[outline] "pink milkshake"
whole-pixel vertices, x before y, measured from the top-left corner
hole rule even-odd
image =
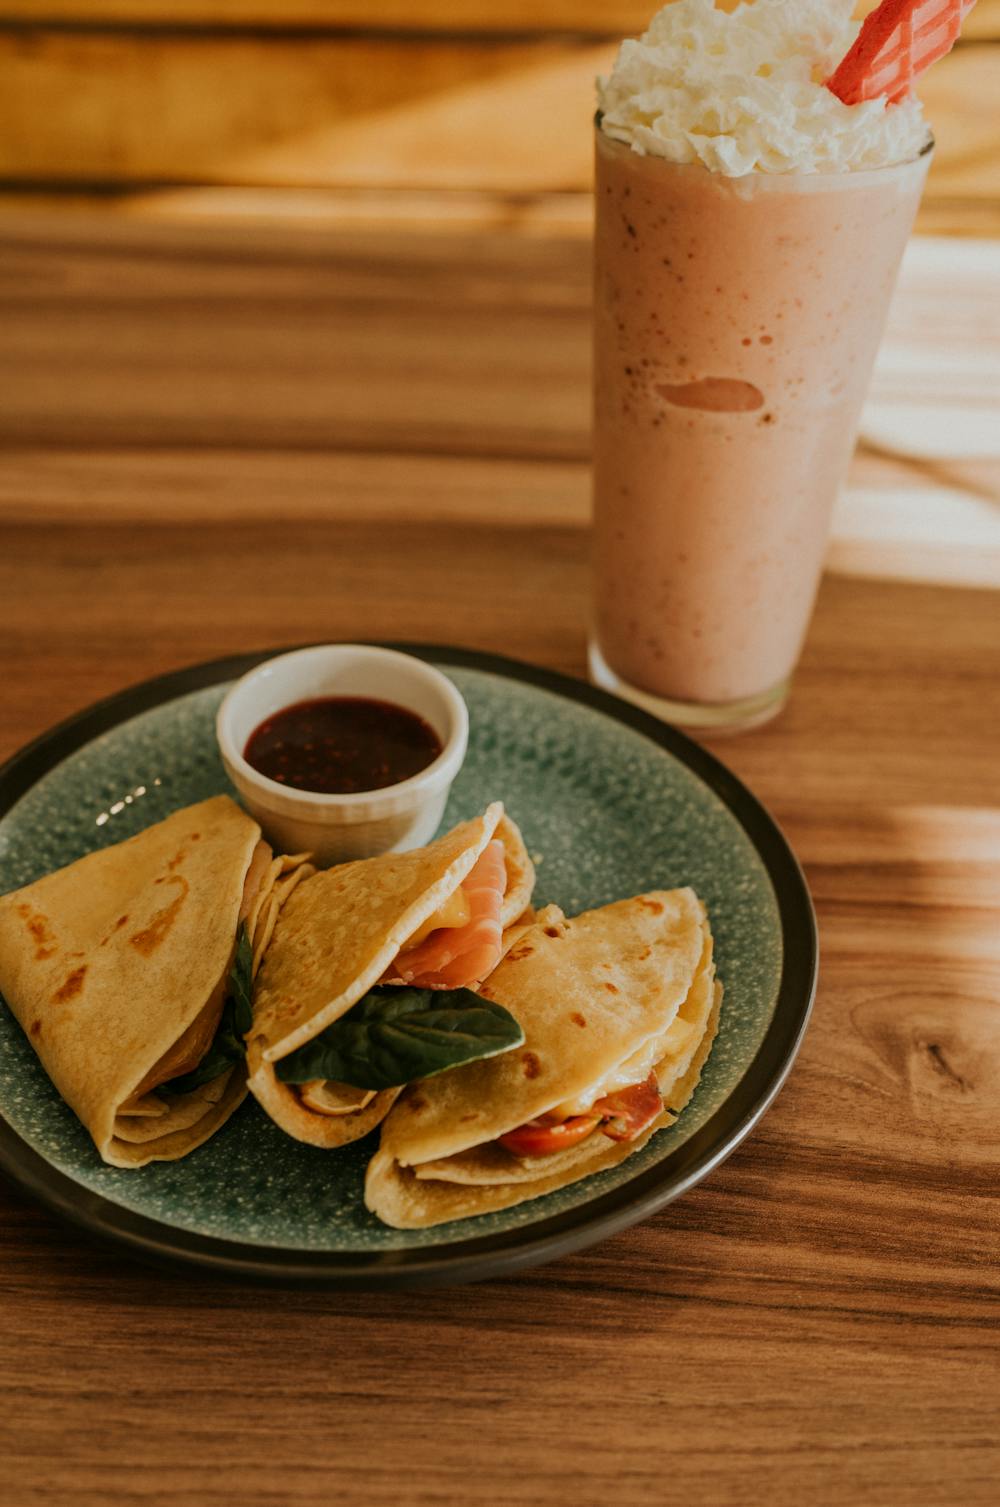
[[[884,101],[850,107],[820,95],[814,73],[843,52],[843,32],[830,25],[828,3],[762,0],[731,15],[713,11],[710,0],[681,0],[662,12],[652,47],[636,42],[619,92],[605,82],[596,148],[594,496],[595,615],[590,667],[596,681],[683,725],[724,730],[754,725],[780,710],[802,645],[821,572],[831,513],[849,462],[860,412],[899,263],[916,211],[929,160],[929,136],[915,101],[889,108],[905,114],[887,119]],[[670,74],[672,44],[681,45],[685,24],[701,34],[709,77],[722,38],[736,51],[740,67],[722,73],[713,103],[685,64],[680,79],[695,101],[680,103],[681,122],[657,120],[655,86],[663,73],[666,106],[678,113],[679,78]],[[789,59],[787,27],[806,26]],[[762,86],[748,104],[747,70]]]

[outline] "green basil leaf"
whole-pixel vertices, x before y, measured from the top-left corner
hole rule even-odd
[[[228,976],[226,998],[215,1036],[204,1057],[189,1073],[167,1080],[156,1091],[169,1095],[187,1093],[224,1073],[246,1055],[245,1035],[252,1028],[252,951],[245,923],[240,922],[234,960]]]
[[[251,1030],[253,1023],[252,994],[252,973],[253,953],[245,922],[240,922],[235,957],[229,975],[229,995],[234,1003],[234,1024],[241,1038]]]
[[[345,1014],[310,1041],[275,1064],[276,1076],[283,1082],[296,1084],[324,1078],[368,1090],[394,1087],[507,1051],[525,1041],[521,1025],[505,1008],[466,989],[435,990],[398,986],[376,986]]]

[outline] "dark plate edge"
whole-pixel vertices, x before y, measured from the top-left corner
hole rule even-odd
[[[648,1217],[701,1180],[740,1144],[769,1106],[789,1073],[809,1019],[819,970],[816,915],[802,871],[779,826],[751,792],[711,754],[672,727],[582,681],[503,656],[450,646],[396,641],[380,645],[447,665],[478,670],[527,683],[586,705],[639,732],[675,756],[709,786],[743,828],[764,863],[776,895],[783,942],[782,974],[774,1015],[764,1039],[738,1085],[707,1122],[673,1156],[591,1202],[512,1231],[458,1241],[451,1245],[338,1259],[330,1253],[278,1250],[194,1234],[140,1215],[82,1186],[27,1145],[0,1115],[0,1170],[16,1185],[66,1221],[151,1263],[257,1282],[359,1289],[447,1285],[503,1275],[581,1249]],[[0,816],[67,755],[129,718],[188,693],[240,676],[260,661],[305,645],[289,645],[204,662],[150,679],[97,702],[39,736],[0,767]]]

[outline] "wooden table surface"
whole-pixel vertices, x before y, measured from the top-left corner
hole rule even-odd
[[[814,1020],[789,1083],[754,1135],[701,1187],[644,1224],[560,1263],[476,1287],[394,1295],[269,1291],[153,1271],[85,1240],[9,1187],[0,1188],[0,1498],[12,1507],[58,1504],[518,1503],[905,1504],[994,1504],[998,1501],[1000,1052],[1000,473],[996,410],[998,246],[933,242],[912,247],[792,702],[772,727],[714,747],[782,821],[808,872],[819,914],[823,962]],[[0,613],[4,672],[0,758],[96,697],[193,660],[306,639],[392,637],[459,642],[583,674],[586,604],[588,267],[583,235],[164,223],[117,215],[10,213],[0,217]]]

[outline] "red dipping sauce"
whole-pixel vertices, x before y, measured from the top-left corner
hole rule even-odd
[[[429,766],[442,753],[442,744],[433,728],[414,712],[391,702],[361,697],[323,697],[295,703],[269,716],[250,734],[243,756],[256,771],[288,787],[316,793],[349,794],[383,788],[407,779]]]

